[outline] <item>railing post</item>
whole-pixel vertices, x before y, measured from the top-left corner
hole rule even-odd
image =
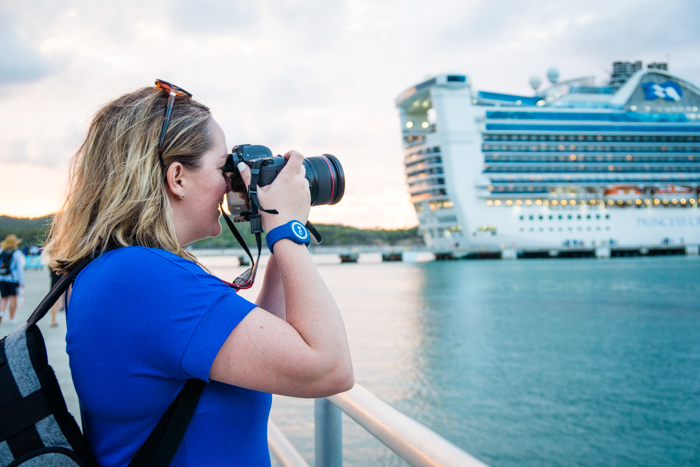
[[[315,399],[315,467],[342,467],[342,412],[327,399]]]

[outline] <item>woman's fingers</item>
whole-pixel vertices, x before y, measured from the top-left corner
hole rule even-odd
[[[240,175],[243,180],[244,183],[247,191],[249,187],[251,179],[251,172],[247,165],[243,162],[239,162],[238,166],[237,167]]]
[[[291,175],[297,175],[303,166],[304,156],[296,150],[292,150],[283,155],[287,159],[287,163],[280,173],[280,174]]]

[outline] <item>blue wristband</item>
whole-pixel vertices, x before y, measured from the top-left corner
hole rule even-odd
[[[273,229],[266,234],[266,241],[271,253],[274,254],[273,247],[276,242],[282,239],[288,238],[298,244],[304,244],[308,246],[310,242],[310,237],[309,232],[305,226],[299,221],[291,221],[286,224],[277,227]]]

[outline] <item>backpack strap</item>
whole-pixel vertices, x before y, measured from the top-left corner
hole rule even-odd
[[[79,262],[68,274],[64,274],[40,303],[27,321],[27,328],[35,324],[47,314],[50,309],[62,294],[66,292],[79,272],[87,266],[90,262],[99,257],[102,253],[94,253]],[[122,247],[121,245],[109,244],[105,250],[105,252],[113,251]]]
[[[90,256],[80,261],[77,266],[72,269],[68,274],[63,275],[38,306],[27,321],[27,328],[35,324],[47,314],[50,309],[58,299],[69,287],[74,279],[82,269],[88,265],[96,256]]]
[[[129,467],[168,467],[179,446],[194,413],[205,384],[203,380],[191,379],[185,385],[177,397],[171,404],[129,465]],[[82,260],[67,274],[63,275],[34,311],[27,322],[27,328],[35,324],[46,315],[52,306],[69,287],[79,272],[100,255],[96,254]],[[120,248],[120,246],[112,245],[105,250],[110,251]]]
[[[130,463],[127,467],[165,467],[169,466],[180,444],[193,415],[205,384],[203,380],[189,379],[180,393],[167,410]]]

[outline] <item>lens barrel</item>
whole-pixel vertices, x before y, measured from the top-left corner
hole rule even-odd
[[[306,158],[303,163],[306,170],[306,177],[309,181],[312,206],[337,204],[343,198],[345,187],[345,179],[343,170],[339,160],[334,156],[329,154],[325,154],[321,156]]]

